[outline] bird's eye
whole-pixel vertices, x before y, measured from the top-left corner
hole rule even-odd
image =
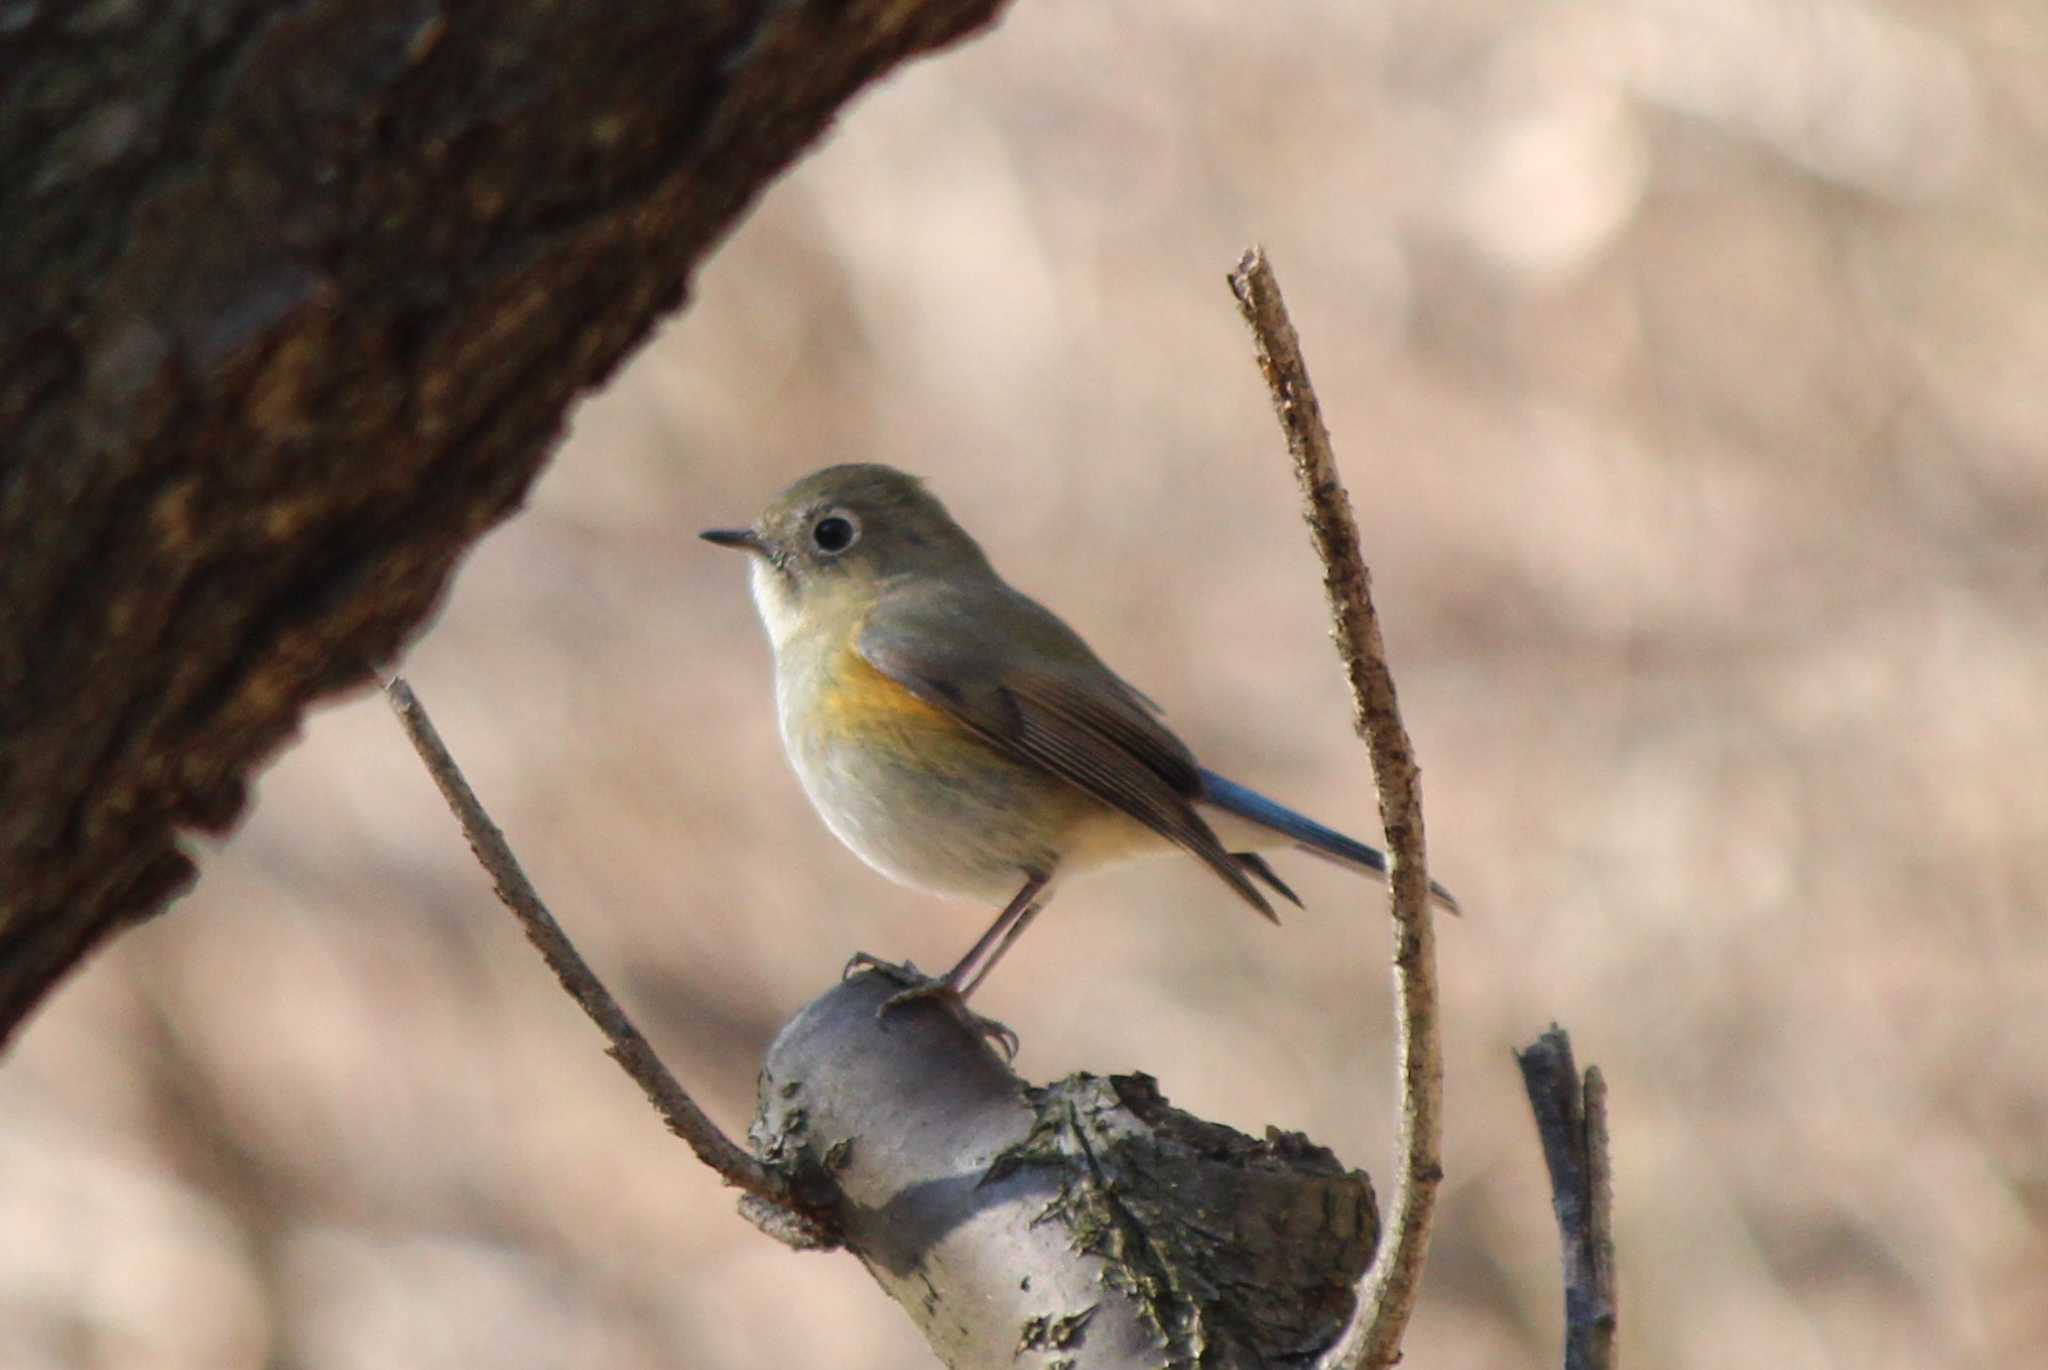
[[[843,552],[858,540],[859,528],[852,516],[842,511],[834,511],[818,519],[811,531],[812,542],[821,552],[831,555]]]

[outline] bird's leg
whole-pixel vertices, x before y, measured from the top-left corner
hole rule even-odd
[[[1050,877],[1030,873],[1023,886],[969,951],[939,982],[959,994],[963,1000],[977,987],[1025,925],[1031,921],[1040,906],[1037,901]],[[970,978],[970,974],[993,945],[996,949],[983,967]]]
[[[1004,932],[1000,941],[971,979],[959,992],[963,1003],[986,978],[1007,951],[1045,906],[1045,900],[1032,899],[1014,918]],[[948,976],[949,980],[960,973],[961,967],[956,967]],[[1026,894],[1036,892],[1027,886]]]
[[[1041,906],[1038,900],[1050,877],[1033,874],[961,961],[942,978],[920,980],[885,1001],[877,1014],[884,1017],[892,1010],[925,998],[946,997],[971,1028],[997,1043],[1008,1058],[1014,1058],[1019,1043],[1015,1033],[1001,1022],[975,1014],[965,1007],[965,997],[980,983]],[[902,968],[873,963],[884,973],[901,974]],[[986,963],[975,969],[986,953]]]

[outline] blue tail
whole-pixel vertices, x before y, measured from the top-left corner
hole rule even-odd
[[[1265,827],[1295,842],[1305,850],[1384,877],[1388,871],[1385,853],[1324,826],[1218,774],[1202,769],[1203,800],[1235,815]],[[1449,911],[1458,912],[1457,901],[1443,887],[1432,880],[1431,892]]]

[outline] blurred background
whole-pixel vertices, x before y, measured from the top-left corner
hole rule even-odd
[[[887,81],[777,188],[699,276],[693,305],[577,416],[529,511],[485,541],[404,666],[560,917],[717,1118],[743,1130],[765,1042],[857,949],[948,965],[988,915],[893,887],[841,849],[813,816],[778,751],[769,661],[736,558],[696,541],[823,463],[880,459],[922,472],[1013,581],[1065,613],[1217,768],[1367,836],[1375,814],[1283,448],[1223,277],[1249,240],[1267,244],[1293,307],[1358,509],[1427,793],[1431,866],[1471,911],[1444,931],[1449,1179],[1408,1363],[1434,1368],[1557,1364],[1561,1298],[1547,1186],[1509,1050],[1557,1019],[1612,1082],[1625,1363],[1661,1367],[2013,1367],[2048,1363],[2048,117],[2048,10],[2029,0],[1642,0],[1301,3],[1275,15],[1218,0],[1151,6],[1027,0],[991,35]],[[659,1124],[505,917],[380,700],[325,709],[262,780],[251,820],[205,859],[199,890],[64,986],[0,1069],[0,1363],[10,1367],[912,1367],[928,1353],[852,1260],[773,1246]],[[1071,886],[977,999],[1020,1031],[1027,1075],[1149,1070],[1177,1104],[1248,1130],[1298,1128],[1384,1178],[1393,1127],[1383,895],[1316,861],[1279,862],[1311,907],[1273,930],[1189,862],[1143,867]]]

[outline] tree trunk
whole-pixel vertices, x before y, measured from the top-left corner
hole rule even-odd
[[[157,912],[194,878],[179,831],[222,832],[244,808],[246,775],[292,731],[306,705],[390,663],[437,600],[461,551],[518,505],[578,393],[600,382],[684,295],[689,272],[757,193],[868,79],[990,20],[1000,0],[628,0],[597,6],[522,0],[171,0],[163,4],[22,2],[0,6],[0,1045],[59,977],[116,929]]]

